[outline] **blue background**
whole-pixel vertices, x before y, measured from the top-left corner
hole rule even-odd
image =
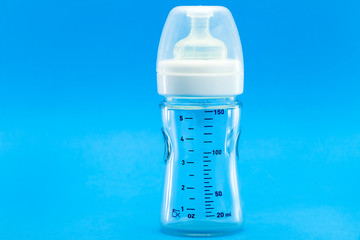
[[[160,233],[159,223],[164,167],[159,104],[161,97],[157,95],[155,67],[158,43],[168,12],[177,5],[224,5],[230,9],[238,26],[243,46],[245,69],[245,92],[243,96],[242,132],[239,163],[245,216],[244,232],[220,239],[327,239],[360,240],[360,59],[360,1],[309,0],[295,1],[276,0],[272,1],[98,1],[70,0],[40,1],[0,0],[0,239],[180,239]]]

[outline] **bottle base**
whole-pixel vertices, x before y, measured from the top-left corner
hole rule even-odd
[[[209,222],[205,221],[203,222],[199,221],[197,222],[193,222],[191,223],[187,222],[169,223],[162,226],[162,231],[167,234],[176,235],[196,237],[205,237],[225,235],[231,234],[242,231],[242,223],[235,223],[213,222]]]

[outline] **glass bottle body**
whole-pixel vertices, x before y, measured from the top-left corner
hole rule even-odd
[[[238,185],[237,162],[237,144],[240,133],[240,115],[241,105],[235,97],[223,98],[217,97],[203,98],[167,97],[161,105],[162,112],[163,130],[166,147],[165,155],[166,167],[166,172],[163,203],[161,218],[163,230],[170,233],[184,235],[197,235],[202,236],[224,234],[240,229],[243,221]]]

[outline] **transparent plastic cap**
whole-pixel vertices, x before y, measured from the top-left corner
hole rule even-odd
[[[158,84],[158,93],[164,95],[237,95],[242,93],[243,83],[243,58],[240,40],[236,25],[230,12],[227,8],[218,6],[181,6],[173,9],[170,13],[165,24],[160,41],[157,62]],[[225,84],[225,87],[218,87]],[[204,81],[207,76],[208,81]]]

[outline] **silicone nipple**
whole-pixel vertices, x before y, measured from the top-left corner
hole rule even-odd
[[[217,39],[212,36],[209,30],[209,23],[210,17],[212,17],[214,13],[207,11],[202,11],[198,9],[195,11],[188,11],[186,16],[191,17],[191,31],[187,37],[177,42],[173,50],[174,58],[177,59],[192,59],[203,60],[218,59],[222,59],[226,58],[227,54],[227,50],[225,45],[222,41]]]

